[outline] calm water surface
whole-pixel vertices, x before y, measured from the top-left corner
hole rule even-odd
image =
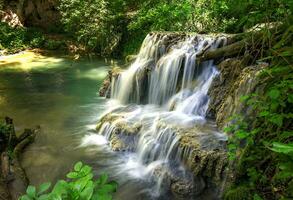
[[[25,169],[32,185],[38,185],[43,182],[49,181],[54,182],[59,179],[64,178],[66,173],[71,169],[75,162],[80,160],[93,166],[96,175],[105,172],[109,174],[112,179],[118,180],[120,185],[118,191],[115,196],[116,200],[147,199],[151,198],[144,195],[148,192],[148,183],[127,173],[124,167],[129,156],[122,153],[114,153],[105,145],[106,141],[101,137],[95,134],[94,129],[99,118],[104,111],[107,100],[98,96],[98,90],[110,67],[110,64],[96,58],[83,58],[77,61],[63,56],[40,56],[29,59],[26,59],[26,55],[20,55],[21,59],[18,59],[14,62],[1,66],[1,62],[4,63],[6,58],[0,58],[0,118],[8,116],[14,119],[17,131],[21,132],[24,128],[29,127],[41,126],[41,132],[37,135],[35,143],[29,146],[24,153],[22,159],[22,164]]]

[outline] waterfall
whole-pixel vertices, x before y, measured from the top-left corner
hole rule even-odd
[[[144,174],[144,177],[149,177],[159,172],[156,187],[158,193],[160,193],[163,183],[162,179],[168,174],[174,174],[184,179],[190,180],[190,175],[184,170],[185,166],[184,162],[192,153],[193,146],[197,146],[189,138],[194,138],[200,145],[203,140],[204,142],[203,148],[213,148],[213,145],[208,145],[209,141],[220,140],[224,139],[218,132],[211,129],[207,130],[194,127],[205,126],[206,122],[205,116],[209,100],[207,93],[214,77],[217,76],[218,72],[212,60],[201,62],[197,61],[197,56],[208,50],[217,48],[221,45],[225,45],[226,41],[225,37],[216,37],[200,35],[192,35],[174,36],[166,34],[156,34],[152,33],[147,36],[144,41],[136,60],[132,63],[128,69],[122,72],[117,77],[112,77],[111,94],[111,103],[115,102],[115,107],[109,110],[101,119],[99,129],[99,133],[105,136],[116,150],[126,150],[135,152],[136,158],[130,162],[136,162],[139,166],[143,166],[147,169]],[[186,144],[187,146],[182,148]]]

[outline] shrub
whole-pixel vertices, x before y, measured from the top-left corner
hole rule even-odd
[[[92,168],[87,165],[83,165],[82,162],[77,162],[74,167],[74,170],[67,174],[68,181],[61,180],[56,183],[51,192],[47,193],[46,192],[51,187],[51,183],[47,183],[41,184],[39,188],[32,186],[27,187],[26,194],[21,197],[20,200],[58,200],[56,199],[65,200],[111,200],[113,192],[115,192],[118,184],[114,181],[108,181],[108,177],[106,174],[102,174],[97,180],[93,180]]]

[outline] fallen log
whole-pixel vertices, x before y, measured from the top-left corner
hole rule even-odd
[[[264,29],[237,34],[231,35],[227,38],[227,42],[226,46],[225,46],[215,49],[208,50],[198,55],[198,62],[200,62],[210,60],[216,60],[222,58],[226,58],[233,57],[238,55],[241,56],[246,52],[252,50],[259,50],[262,48],[268,48],[269,38],[268,40],[268,35],[274,35],[274,38],[278,38],[278,36],[282,33],[283,27],[279,25],[278,26],[274,26],[267,29]]]
[[[245,51],[251,44],[249,43],[245,40],[241,40],[241,41],[230,44],[230,45],[208,51],[207,51],[200,56],[199,57],[200,62],[210,60],[215,60],[224,57],[230,57],[238,54],[240,55],[244,53]]]

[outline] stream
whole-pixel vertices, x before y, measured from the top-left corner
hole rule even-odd
[[[31,128],[41,125],[41,132],[37,136],[35,142],[27,148],[22,157],[22,164],[26,172],[31,184],[37,186],[44,182],[53,182],[65,178],[65,174],[71,170],[74,164],[80,160],[92,166],[96,175],[105,172],[113,179],[119,181],[119,188],[114,198],[118,200],[144,198],[144,191],[148,183],[140,179],[134,179],[128,176],[123,169],[127,155],[114,153],[108,146],[104,137],[97,135],[94,129],[100,116],[105,110],[106,99],[98,96],[98,90],[110,67],[111,63],[97,58],[82,58],[77,61],[72,60],[67,56],[57,55],[37,56],[25,52],[18,55],[9,56],[0,58],[0,119],[6,116],[13,117],[17,132],[22,132],[24,128]]]

